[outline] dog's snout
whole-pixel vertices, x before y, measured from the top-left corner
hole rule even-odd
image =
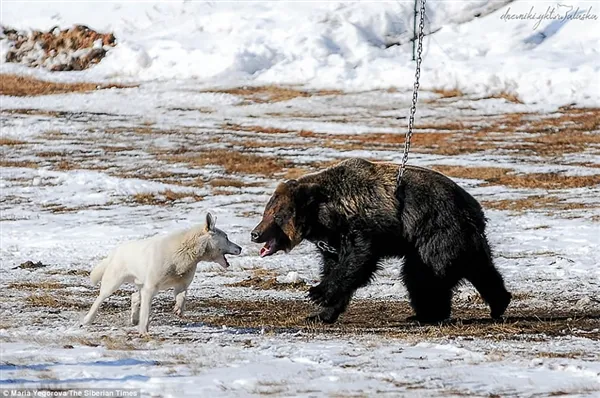
[[[259,239],[260,235],[260,233],[255,230],[253,230],[250,235],[253,242],[255,242]]]
[[[237,245],[236,245],[234,249],[234,253],[232,254],[236,255],[239,255],[242,251],[242,247]]]

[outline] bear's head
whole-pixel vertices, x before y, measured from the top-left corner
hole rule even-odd
[[[271,255],[281,250],[288,252],[301,242],[304,238],[308,228],[307,219],[310,213],[318,210],[314,207],[322,197],[319,188],[316,184],[303,183],[296,180],[290,180],[284,183],[280,183],[266,205],[261,222],[251,231],[251,240],[256,243],[266,243],[259,253],[262,258]]]

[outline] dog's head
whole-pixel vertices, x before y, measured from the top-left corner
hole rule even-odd
[[[296,179],[279,184],[265,208],[262,220],[251,233],[251,240],[256,243],[266,243],[260,251],[261,258],[271,255],[281,250],[289,252],[304,239],[307,229],[306,220],[308,213],[321,197],[320,192],[316,184],[299,183]]]
[[[211,213],[207,213],[206,219],[205,230],[209,237],[209,242],[207,246],[207,253],[209,258],[223,267],[226,268],[230,265],[225,256],[226,254],[237,255],[241,253],[242,248],[229,240],[227,234],[223,231],[215,227],[216,219]]]

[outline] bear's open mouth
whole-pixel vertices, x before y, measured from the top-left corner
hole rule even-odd
[[[260,249],[260,254],[259,252],[260,257],[265,257],[273,254],[277,251],[276,244],[276,239],[272,239],[268,241],[267,241],[264,246]]]

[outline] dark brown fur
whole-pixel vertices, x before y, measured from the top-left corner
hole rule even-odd
[[[492,309],[492,317],[501,317],[510,301],[510,294],[506,290],[501,276],[494,267],[485,233],[485,217],[478,202],[446,176],[428,169],[412,166],[407,168],[401,186],[396,185],[398,165],[386,163],[375,163],[359,159],[350,159],[328,169],[280,184],[266,206],[263,218],[251,235],[254,242],[268,242],[260,255],[271,255],[280,250],[288,251],[305,239],[318,244],[323,260],[322,279],[320,284],[310,289],[309,297],[324,309],[310,319],[333,323],[345,309],[356,289],[369,283],[377,269],[380,260],[387,257],[404,257],[403,276],[417,319],[426,322],[437,322],[449,318],[452,290],[461,280],[466,279],[473,283]]]

